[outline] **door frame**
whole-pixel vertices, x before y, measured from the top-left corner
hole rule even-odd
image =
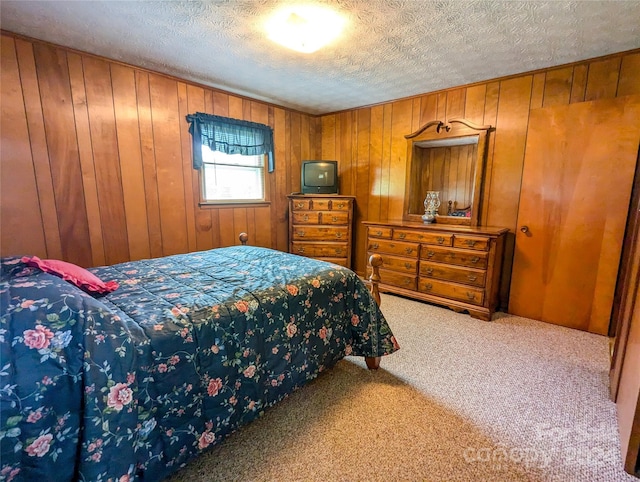
[[[617,400],[622,369],[629,333],[631,322],[636,305],[640,305],[637,293],[640,286],[640,150],[639,150],[628,217],[624,240],[622,255],[614,297],[614,302],[609,329],[609,336],[614,338],[611,354],[610,381],[610,395],[613,402]]]

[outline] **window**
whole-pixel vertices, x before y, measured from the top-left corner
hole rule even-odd
[[[204,203],[265,202],[268,197],[268,183],[265,183],[265,158],[268,159],[268,173],[273,172],[275,168],[273,134],[272,127],[253,122],[217,116],[204,113],[197,112],[186,116],[192,138],[193,168],[201,172],[201,196]]]
[[[217,151],[212,151],[209,147],[202,145],[202,157],[203,163],[201,172],[202,186],[202,198],[204,202],[244,202],[248,201],[261,202],[265,200],[264,180],[265,176],[264,161],[264,154],[255,155],[227,154]]]

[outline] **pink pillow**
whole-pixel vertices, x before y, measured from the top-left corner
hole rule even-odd
[[[39,268],[43,271],[60,277],[65,280],[90,293],[97,293],[104,294],[109,293],[115,290],[119,287],[118,283],[114,281],[104,282],[99,278],[87,270],[81,267],[71,263],[59,260],[47,259],[43,260],[35,256],[31,257],[24,257],[20,260],[30,266]]]

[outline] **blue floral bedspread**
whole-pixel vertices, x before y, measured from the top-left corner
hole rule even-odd
[[[0,480],[68,480],[117,481],[162,479],[242,425],[261,415],[265,409],[277,402],[346,355],[377,356],[393,353],[398,347],[385,320],[364,284],[352,271],[331,264],[262,248],[239,246],[91,269],[100,279],[119,281],[120,289],[96,299],[58,277],[24,265],[19,258],[3,258],[0,291]]]

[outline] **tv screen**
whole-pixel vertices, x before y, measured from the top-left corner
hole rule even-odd
[[[338,194],[338,182],[337,161],[313,161],[309,160],[302,163],[301,184],[303,194]]]

